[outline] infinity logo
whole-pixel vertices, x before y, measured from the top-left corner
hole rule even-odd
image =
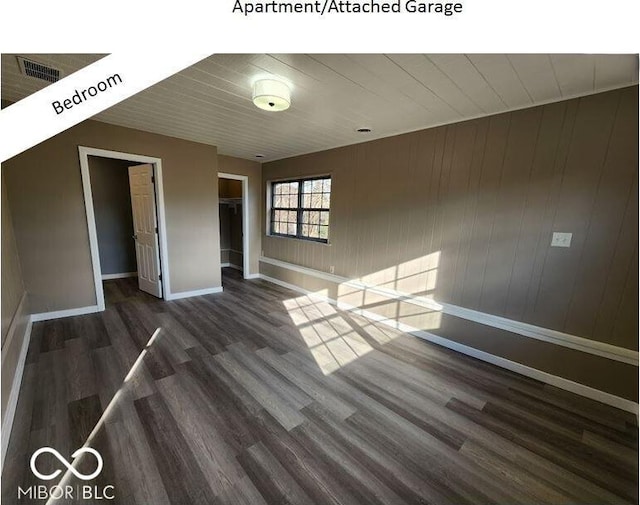
[[[95,449],[89,448],[81,448],[75,451],[72,455],[73,459],[84,453],[89,453],[95,456],[98,464],[96,469],[93,473],[86,475],[79,472],[55,449],[48,447],[44,447],[35,451],[30,460],[31,471],[40,479],[45,480],[53,480],[63,471],[59,469],[50,474],[43,474],[36,469],[36,460],[42,453],[49,453],[56,457],[62,464],[78,478],[82,480],[91,480],[99,475],[103,467],[103,460],[100,454]]]

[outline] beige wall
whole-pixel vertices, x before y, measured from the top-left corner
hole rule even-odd
[[[432,296],[437,300],[631,349],[638,350],[638,249],[638,87],[630,88],[455,124],[270,163],[263,164],[263,182],[283,177],[332,173],[330,245],[298,240],[265,236],[262,241],[265,256],[327,272],[334,266],[336,275],[364,280],[410,293]],[[550,248],[552,231],[573,232],[571,248]]]
[[[96,303],[78,155],[78,145],[162,158],[171,292],[176,293],[220,286],[218,208],[217,152],[215,147],[93,121],[86,121],[3,163],[16,234],[16,241],[22,264],[25,287],[29,293],[33,313],[69,309],[92,305]]]
[[[255,162],[223,155],[218,155],[218,172],[248,176],[248,200],[249,204],[248,208],[249,220],[249,246],[250,250],[249,261],[249,275],[258,274],[259,270],[259,259],[262,248],[261,240],[262,226],[262,189],[261,167],[260,163]]]
[[[2,347],[1,406],[2,420],[5,421],[5,412],[13,384],[16,370],[24,340],[29,315],[28,308],[28,303],[21,301],[25,292],[22,279],[21,268],[15,241],[11,213],[7,196],[3,167],[2,171],[1,220],[1,263],[2,285],[1,289],[2,333]]]
[[[326,272],[333,266],[336,275],[504,317],[634,350],[638,350],[638,87],[625,89],[465,122],[264,164],[263,169],[263,196],[270,179],[332,173],[330,244],[263,236],[264,256]],[[431,313],[414,305],[352,289],[324,280],[262,262],[260,273],[329,296],[463,344],[636,401],[638,394],[637,367],[527,338],[457,318]],[[550,248],[552,231],[573,232],[571,248]]]
[[[7,189],[3,167],[2,171],[1,192],[1,224],[2,228],[1,253],[1,266],[2,298],[1,302],[2,320],[1,326],[2,338],[2,344],[4,345],[8,330],[14,315],[24,293],[20,263],[16,246],[11,213],[9,203],[7,196]]]

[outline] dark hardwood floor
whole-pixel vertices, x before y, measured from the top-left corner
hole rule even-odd
[[[224,293],[164,303],[138,291],[134,278],[105,282],[108,309],[102,313],[34,324],[13,432],[2,475],[2,504],[45,502],[17,498],[17,486],[83,484],[52,457],[43,454],[37,462],[41,472],[64,471],[55,481],[40,482],[28,468],[34,450],[49,445],[67,458],[83,444],[98,450],[104,459],[104,469],[91,485],[115,487],[115,503],[126,504],[385,504],[422,503],[443,504],[638,503],[638,430],[635,416],[463,356],[263,281],[243,281],[237,271],[224,269]],[[88,474],[96,467],[91,455],[79,458],[77,468]],[[108,503],[99,499],[77,501],[53,500],[49,503]]]

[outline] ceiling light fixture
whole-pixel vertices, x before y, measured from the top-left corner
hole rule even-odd
[[[264,155],[260,154],[256,154],[255,157],[258,158],[264,158]]]
[[[291,103],[290,90],[286,84],[280,81],[272,79],[262,79],[254,82],[253,93],[253,102],[258,108],[269,111],[282,111],[288,109]]]
[[[361,133],[368,133],[372,132],[372,129],[367,127],[356,128],[356,132]]]

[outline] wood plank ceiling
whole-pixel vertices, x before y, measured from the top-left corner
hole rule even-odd
[[[250,159],[261,153],[267,161],[373,139],[630,85],[638,83],[638,55],[536,54],[392,54],[280,54],[214,55],[96,116],[96,120],[218,146],[220,153]],[[271,113],[257,109],[251,102],[252,82],[256,77],[274,75],[289,82],[292,89],[292,107],[285,112]],[[21,75],[15,55],[3,54],[2,59],[2,99],[17,101],[45,87],[48,83]],[[67,75],[98,59],[100,55],[40,55],[23,55],[59,68]],[[373,132],[365,135],[355,132],[358,127],[372,127]]]

